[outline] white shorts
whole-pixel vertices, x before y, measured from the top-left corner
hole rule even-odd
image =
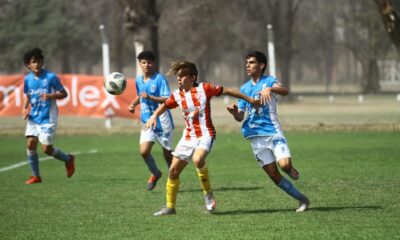
[[[175,149],[172,153],[172,155],[180,159],[181,160],[188,162],[191,158],[195,150],[199,148],[206,150],[209,153],[211,149],[215,140],[215,138],[209,137],[202,137],[198,139],[193,139],[187,140],[184,135],[180,140]]]
[[[53,145],[54,142],[57,125],[53,123],[39,124],[37,124],[29,120],[28,119],[26,129],[25,136],[31,136],[38,137],[38,139],[41,144],[48,145]]]
[[[168,150],[172,150],[173,136],[173,131],[169,132],[161,132],[157,133],[155,132],[151,129],[146,129],[148,130],[141,130],[140,140],[140,144],[141,144],[145,142],[153,142],[158,141],[162,146],[164,148]]]
[[[263,136],[261,137],[256,137],[250,138],[252,150],[260,167],[261,167],[274,162],[281,159],[286,158],[290,158],[291,156],[289,148],[285,136]]]

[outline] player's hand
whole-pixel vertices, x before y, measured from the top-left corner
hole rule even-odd
[[[142,92],[140,95],[140,97],[145,99],[149,98],[149,96],[146,92]]]
[[[156,128],[157,124],[157,121],[155,117],[150,117],[146,123],[143,127],[144,130],[152,129]]]
[[[130,104],[128,108],[129,112],[134,113],[135,113],[135,106],[132,104]]]
[[[272,88],[268,87],[266,88],[264,88],[261,92],[260,90],[260,94],[261,104],[264,105],[269,104],[267,103],[271,102],[272,98],[271,93]]]
[[[238,112],[238,108],[236,104],[232,104],[234,105],[228,106],[227,107],[228,112],[232,114],[232,115],[236,115]]]
[[[44,101],[46,101],[50,99],[50,94],[41,94],[40,99]]]
[[[26,120],[28,118],[29,114],[29,110],[27,109],[23,109],[22,114],[23,121],[24,120]]]

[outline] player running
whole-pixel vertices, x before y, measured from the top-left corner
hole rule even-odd
[[[186,123],[186,127],[183,132],[182,136],[173,153],[173,158],[166,186],[166,206],[159,211],[154,213],[155,216],[175,214],[176,199],[179,188],[179,175],[186,166],[191,158],[194,163],[203,190],[206,209],[210,212],[216,208],[216,203],[211,188],[208,170],[206,163],[206,158],[212,147],[216,136],[216,132],[212,122],[211,115],[210,101],[213,96],[228,95],[245,100],[252,103],[259,102],[237,91],[208,83],[197,83],[198,71],[194,63],[183,61],[185,62],[175,62],[169,72],[177,76],[179,89],[174,90],[170,97],[161,105],[157,109],[147,122],[145,128],[150,129],[157,127],[157,117],[166,111],[167,109],[179,107],[182,109],[183,117]]]
[[[290,151],[285,137],[278,120],[277,111],[277,95],[288,95],[288,90],[278,82],[276,78],[272,76],[264,75],[267,64],[266,56],[261,52],[255,51],[248,54],[246,60],[246,70],[251,79],[242,86],[240,90],[243,94],[256,99],[260,99],[264,106],[257,108],[240,99],[238,101],[238,105],[233,105],[227,108],[237,121],[243,121],[246,111],[248,115],[242,126],[242,132],[244,137],[250,140],[251,145],[258,164],[266,173],[271,178],[274,183],[288,194],[299,201],[299,207],[295,212],[303,212],[309,207],[309,199],[303,194],[297,190],[295,186],[281,175],[276,164],[293,179],[296,180],[300,177],[296,169],[292,165]]]
[[[140,116],[142,124],[145,124],[149,118],[157,108],[159,104],[164,102],[170,95],[170,90],[166,78],[155,70],[155,55],[150,51],[143,51],[138,55],[139,65],[144,73],[136,78],[136,90],[138,95],[129,106],[129,111],[134,114],[135,110],[135,107],[140,104],[141,106],[141,112]],[[161,178],[162,174],[157,165],[151,153],[151,151],[155,141],[158,141],[162,147],[164,158],[169,169],[172,159],[172,147],[174,126],[171,114],[168,110],[157,118],[157,127],[153,129],[141,130],[140,143],[140,153],[143,159],[151,173],[151,175],[148,181],[147,190],[152,190],[156,187],[157,181]]]
[[[39,163],[37,149],[38,141],[42,146],[42,151],[46,154],[64,162],[66,167],[67,177],[71,177],[74,174],[75,168],[74,164],[75,158],[72,154],[67,154],[53,146],[57,127],[58,113],[56,102],[57,99],[63,99],[67,97],[67,93],[56,74],[47,70],[43,69],[44,63],[44,57],[42,54],[42,50],[38,48],[34,48],[24,54],[24,62],[26,66],[30,71],[24,78],[24,88],[25,100],[22,114],[24,119],[28,121],[25,134],[27,141],[27,157],[32,171],[32,175],[26,182],[26,184],[33,184],[42,182],[39,170]]]

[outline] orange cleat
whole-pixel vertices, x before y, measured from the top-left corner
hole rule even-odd
[[[65,164],[67,175],[68,178],[72,177],[73,173],[74,175],[75,167],[74,163],[75,159],[75,156],[70,154],[69,153],[70,158],[71,159],[67,162]]]
[[[160,175],[161,176],[157,177],[153,175],[152,174],[148,180],[148,184],[147,189],[150,191],[154,189],[155,188],[158,181],[161,178],[162,174],[160,170]]]
[[[29,184],[41,183],[42,181],[41,182],[41,177],[39,176],[30,176],[30,178],[24,183]]]

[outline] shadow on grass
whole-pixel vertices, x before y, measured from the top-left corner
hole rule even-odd
[[[272,213],[295,212],[295,209],[255,209],[249,210],[237,209],[239,210],[225,211],[221,211],[213,212],[213,215],[236,215],[253,214]],[[362,209],[375,210],[383,210],[383,206],[352,206],[350,207],[318,207],[312,208],[312,207],[307,210],[307,212],[317,211],[324,212],[352,210]]]
[[[262,189],[262,187],[222,187],[220,188],[213,188],[213,192],[233,191],[251,191],[255,190]],[[200,187],[197,189],[187,189],[179,190],[179,192],[202,192],[202,190]]]

